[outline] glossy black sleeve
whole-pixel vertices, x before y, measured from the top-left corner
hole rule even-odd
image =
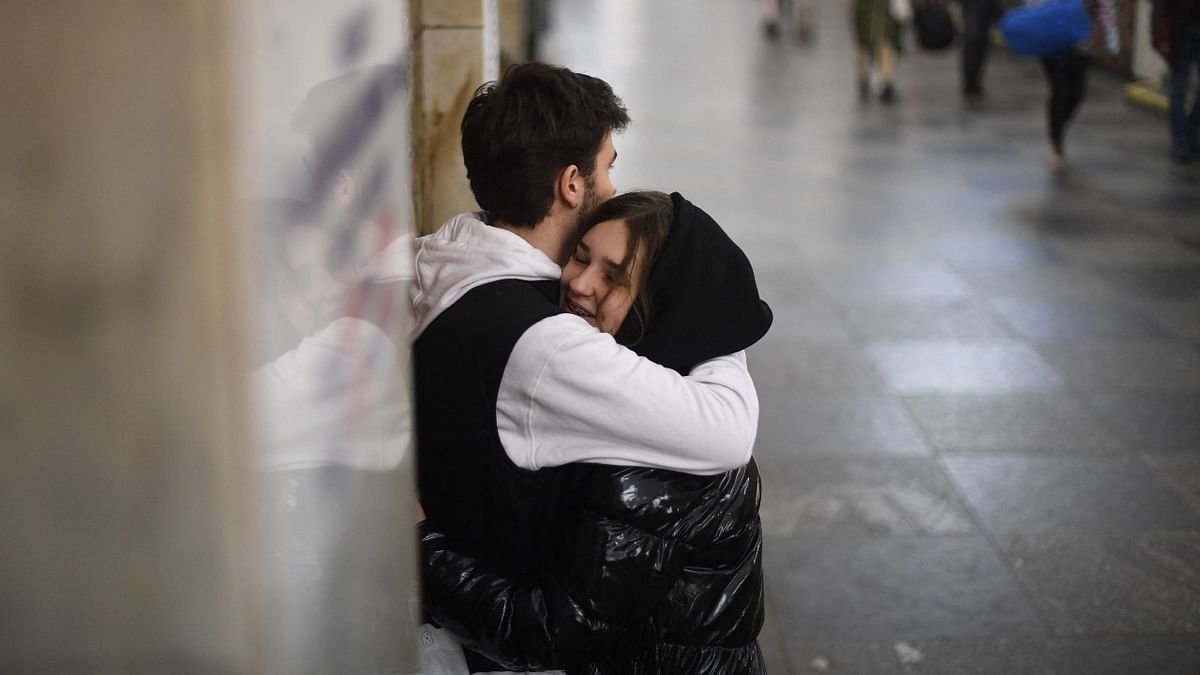
[[[633,637],[630,630],[660,601],[683,566],[688,553],[688,545],[646,532],[628,522],[596,510],[582,509],[569,516],[538,579],[526,584],[497,574],[474,557],[456,551],[452,539],[423,525],[421,538],[423,602],[427,617],[458,635],[466,645],[510,669],[555,669],[592,661],[630,647]]]

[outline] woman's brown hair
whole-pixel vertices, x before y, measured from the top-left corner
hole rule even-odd
[[[625,260],[630,262],[626,272],[631,275],[629,281],[636,294],[632,305],[633,319],[637,321],[637,327],[629,344],[637,344],[652,319],[653,310],[647,283],[652,268],[668,237],[673,217],[673,202],[667,194],[655,191],[634,191],[618,195],[598,206],[581,221],[578,234],[580,238],[593,227],[601,223],[611,221],[622,221],[627,228],[628,238]],[[630,317],[626,317],[626,323],[630,323]]]

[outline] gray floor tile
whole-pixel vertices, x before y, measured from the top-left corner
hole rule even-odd
[[[1140,534],[1125,536],[1015,536],[1002,542],[1005,553],[1044,617],[1059,635],[1111,633],[1200,633],[1200,533]]]
[[[826,265],[814,269],[814,275],[824,291],[830,296],[836,298],[961,298],[970,296],[969,288],[949,269],[927,264],[872,264]]]
[[[1167,484],[1135,457],[982,457],[978,458],[949,458],[944,460],[951,478],[960,488],[986,528],[995,533],[1039,533],[1173,531],[1200,530],[1200,515],[1171,490]]]
[[[1108,424],[1122,435],[1130,448],[1136,451],[1174,451],[1196,453],[1200,454],[1200,394],[1164,394],[1097,392],[1085,395],[1089,404],[1100,413]]]
[[[772,338],[771,349],[753,352],[749,360],[750,370],[758,390],[760,400],[776,399],[783,400],[792,392],[864,392],[875,393],[881,391],[884,383],[870,359],[854,346],[838,342],[797,341],[787,342]]]
[[[756,455],[794,461],[800,457],[821,456],[845,457],[898,456],[927,456],[931,454],[917,428],[902,405],[891,397],[874,394],[844,394],[834,393],[816,394],[805,388],[766,392],[759,384],[760,421],[756,447]]]
[[[1025,298],[1043,300],[1057,298],[1098,298],[1115,297],[1115,292],[1098,277],[1082,269],[1056,265],[1034,267],[1028,266],[1015,273],[1011,270],[983,269],[961,269],[956,273],[980,295],[999,298]]]
[[[850,265],[866,259],[901,265],[928,262],[931,256],[919,243],[908,237],[878,237],[872,238],[848,237],[843,234],[835,234],[835,236],[815,238],[800,249],[790,252],[800,260],[817,265]]]
[[[1098,268],[1095,272],[1114,288],[1134,295],[1152,298],[1171,299],[1196,298],[1200,297],[1200,267],[1183,267],[1155,269],[1135,268],[1120,269],[1116,268]]]
[[[978,301],[970,299],[941,301],[913,301],[905,302],[855,301],[838,308],[842,321],[854,336],[870,339],[1007,338],[1009,333]]]
[[[987,540],[979,537],[895,537],[881,538],[802,536],[785,539],[766,538],[764,546],[764,566],[777,598],[781,629],[795,664],[794,644],[817,640],[909,640],[922,638],[1036,633],[1043,630],[1039,619]]]
[[[773,274],[769,271],[764,272],[760,267],[758,273],[760,280],[758,284],[760,297],[773,307],[777,304],[785,304],[789,302],[817,301],[824,295],[814,281],[798,274]]]
[[[767,345],[797,341],[806,341],[836,343],[849,343],[851,335],[835,310],[829,303],[813,298],[798,298],[772,294],[765,290],[760,289],[760,295],[771,306],[774,318],[772,326],[764,340]]]
[[[1037,349],[1054,369],[1063,375],[1071,385],[1085,389],[1130,389],[1167,392],[1200,391],[1200,354],[1183,342],[1163,340],[1157,341],[1122,342],[1106,341],[1070,343],[1059,342],[1038,344]]]
[[[758,460],[764,475],[761,514],[765,536],[783,538],[801,534],[895,534],[958,535],[973,533],[976,527],[938,465],[934,460],[873,458],[853,460],[829,459],[807,459],[801,462]]]
[[[870,343],[866,351],[893,390],[901,394],[996,393],[1029,390],[1045,390],[1061,387],[1062,380],[1033,349],[1020,342],[1009,340],[914,340],[910,341],[879,341]]]
[[[792,645],[795,673],[843,673],[847,675],[1134,675],[1194,675],[1200,671],[1200,642],[1192,635],[1159,636],[1041,637],[1007,637],[901,641],[893,642],[831,642]]]
[[[1179,235],[1175,237],[1176,242],[1190,250],[1200,255],[1200,236],[1192,235]]]
[[[764,575],[764,621],[758,637],[759,646],[762,652],[766,671],[774,675],[789,675],[796,672],[791,663],[785,646],[775,603],[775,594],[772,584],[772,580]]]
[[[1021,222],[1033,233],[1053,238],[1060,243],[1076,237],[1083,238],[1139,235],[1150,236],[1157,233],[1138,222],[1137,214],[1116,204],[1107,203],[1102,199],[1096,200],[1097,195],[1091,195],[1089,199],[1065,199],[1039,203],[1016,209],[1016,213]]]
[[[1180,337],[1193,339],[1200,338],[1200,300],[1185,301],[1149,301],[1141,303],[1144,310],[1160,324],[1175,335]]]
[[[1062,338],[1161,338],[1172,337],[1160,325],[1126,303],[1106,300],[1088,300],[1030,301],[1001,299],[992,301],[991,305],[998,314],[1022,336],[1035,339]]]
[[[996,267],[1009,269],[1041,264],[1057,263],[1064,259],[1062,255],[1046,243],[1028,238],[993,234],[951,234],[939,238],[932,243],[933,250],[943,259],[957,268],[975,269]]]
[[[1099,267],[1116,267],[1143,268],[1200,266],[1200,254],[1177,243],[1167,236],[1154,237],[1150,236],[1111,235],[1068,239],[1054,245],[1071,258],[1084,264]]]
[[[904,398],[905,403],[935,449],[945,452],[976,452],[1021,451],[1045,453],[1118,453],[1125,445],[1100,417],[1090,411],[1070,394],[1029,392],[1020,394],[995,395],[913,396]]]
[[[1142,459],[1162,476],[1166,482],[1173,486],[1194,509],[1200,510],[1200,455],[1160,454],[1144,454]]]

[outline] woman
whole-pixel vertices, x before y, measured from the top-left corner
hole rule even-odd
[[[1089,59],[1087,55],[1088,45],[1075,45],[1062,53],[1040,57],[1049,90],[1049,97],[1047,103],[1047,119],[1050,144],[1049,164],[1053,173],[1063,173],[1066,169],[1064,142],[1067,127],[1083,99],[1086,89],[1086,75]],[[1105,48],[1114,55],[1120,48],[1120,39],[1117,30],[1114,0],[1084,0],[1084,5],[1092,19],[1094,26],[1097,22],[1102,30],[1098,31],[1093,27],[1092,35],[1102,34]],[[1036,4],[1039,0],[1031,0],[1026,4]]]
[[[852,7],[852,19],[857,45],[857,64],[860,98],[865,101],[871,94],[870,81],[872,63],[877,67],[883,84],[880,94],[881,101],[889,104],[894,102],[896,97],[894,82],[895,70],[901,47],[901,23],[892,15],[891,0],[854,0]]]
[[[568,493],[539,579],[503,579],[460,551],[444,536],[423,527],[424,602],[428,617],[463,637],[468,645],[512,669],[562,668],[572,673],[760,673],[765,671],[756,640],[763,619],[759,473],[754,462],[720,476],[697,476],[656,469],[587,464],[571,465]],[[709,216],[679,195],[637,191],[616,197],[600,206],[583,224],[584,234],[561,279],[562,306],[647,358],[685,373],[701,361],[745,349],[764,335],[772,320],[769,308],[760,300],[748,259]]]

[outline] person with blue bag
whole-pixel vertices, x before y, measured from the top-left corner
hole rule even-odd
[[[1171,154],[1173,160],[1181,164],[1187,163],[1200,154],[1200,100],[1193,100],[1190,111],[1187,107],[1187,96],[1193,69],[1200,69],[1200,0],[1153,0],[1151,28],[1153,46],[1170,66],[1169,118],[1172,145]]]
[[[1019,55],[1036,56],[1040,58],[1049,88],[1047,115],[1050,146],[1049,162],[1052,172],[1061,173],[1066,169],[1064,142],[1067,127],[1085,96],[1089,41],[1095,36],[1102,36],[1104,48],[1115,55],[1120,49],[1120,38],[1116,23],[1115,0],[1027,0],[1024,6],[1009,10],[1001,20],[1000,29],[1010,50]],[[1100,30],[1093,29],[1098,23]]]

